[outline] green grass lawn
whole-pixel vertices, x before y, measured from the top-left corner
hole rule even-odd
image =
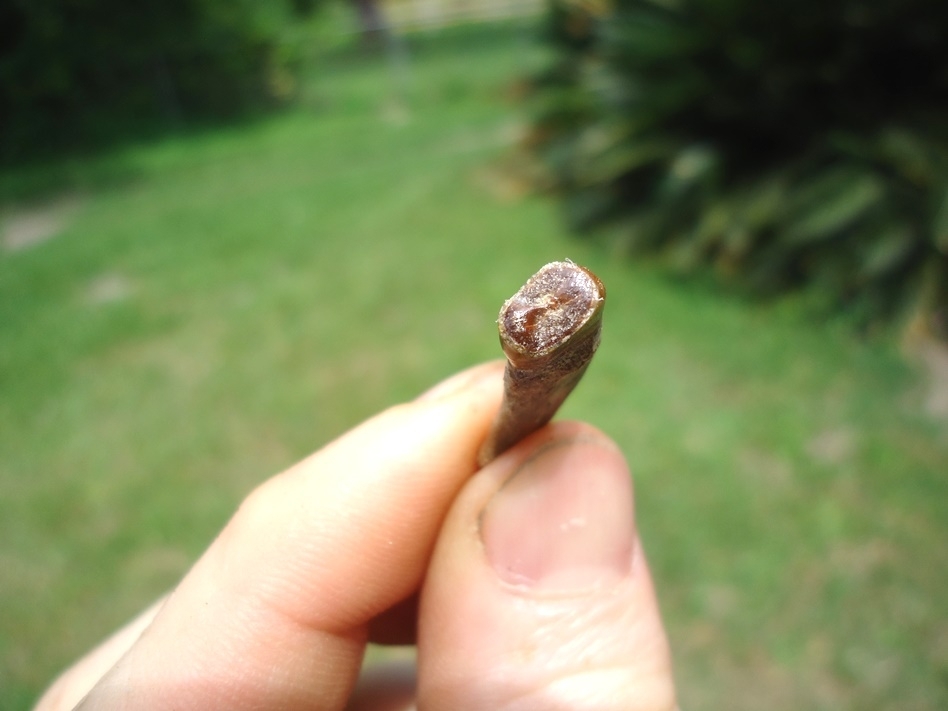
[[[55,183],[73,206],[64,230],[54,239],[0,255],[0,709],[26,709],[57,670],[175,582],[254,485],[371,414],[470,364],[499,355],[493,321],[500,303],[545,261],[568,257],[594,268],[610,288],[602,349],[563,415],[590,420],[619,441],[634,465],[640,522],[669,624],[685,711],[838,709],[948,709],[948,424],[923,414],[923,385],[889,343],[862,343],[841,325],[812,323],[794,302],[763,306],[669,278],[564,233],[552,201],[538,197],[512,201],[488,170],[516,135],[518,109],[505,100],[509,81],[541,56],[521,29],[449,30],[412,40],[408,85],[396,84],[386,63],[339,52],[316,67],[301,108],[276,118],[121,147],[98,156],[0,173],[0,218],[40,206],[34,188]]]

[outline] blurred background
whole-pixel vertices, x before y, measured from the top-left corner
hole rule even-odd
[[[669,627],[684,710],[948,709],[948,77],[948,5],[938,0],[801,0],[785,5],[744,0],[155,0],[133,3],[51,0],[0,6],[0,709],[27,709],[58,670],[176,582],[252,487],[373,413],[472,363],[500,356],[493,321],[502,301],[544,262],[568,257],[597,271],[610,290],[602,349],[563,415],[589,420],[619,441],[634,467],[639,517]]]

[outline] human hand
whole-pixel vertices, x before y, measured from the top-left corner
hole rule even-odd
[[[475,458],[500,401],[502,364],[491,363],[457,374],[413,402],[384,411],[256,489],[174,591],[65,672],[41,699],[36,711],[79,709],[193,710],[306,709],[388,711],[416,708],[426,711],[672,711],[675,699],[669,652],[644,554],[634,528],[630,479],[621,453],[605,436],[585,424],[559,423],[545,427],[476,473]],[[417,643],[417,678],[359,676],[366,641]]]

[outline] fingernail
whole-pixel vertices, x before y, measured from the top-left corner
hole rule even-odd
[[[550,443],[525,462],[491,499],[481,516],[481,535],[488,560],[501,579],[509,583],[541,590],[558,591],[581,590],[616,582],[629,574],[635,534],[631,482],[627,466],[620,452],[610,444],[589,439],[573,439]]]
[[[437,384],[417,397],[417,401],[432,401],[452,395],[473,384],[480,379],[495,378],[499,380],[502,369],[497,360],[469,368],[456,374]]]

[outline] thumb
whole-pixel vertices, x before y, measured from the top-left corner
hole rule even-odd
[[[419,708],[425,711],[546,711],[561,710],[672,711],[676,706],[669,651],[644,554],[634,526],[631,482],[625,461],[617,447],[598,431],[577,423],[559,423],[541,431],[482,470],[463,489],[444,524],[423,590],[419,624]]]

